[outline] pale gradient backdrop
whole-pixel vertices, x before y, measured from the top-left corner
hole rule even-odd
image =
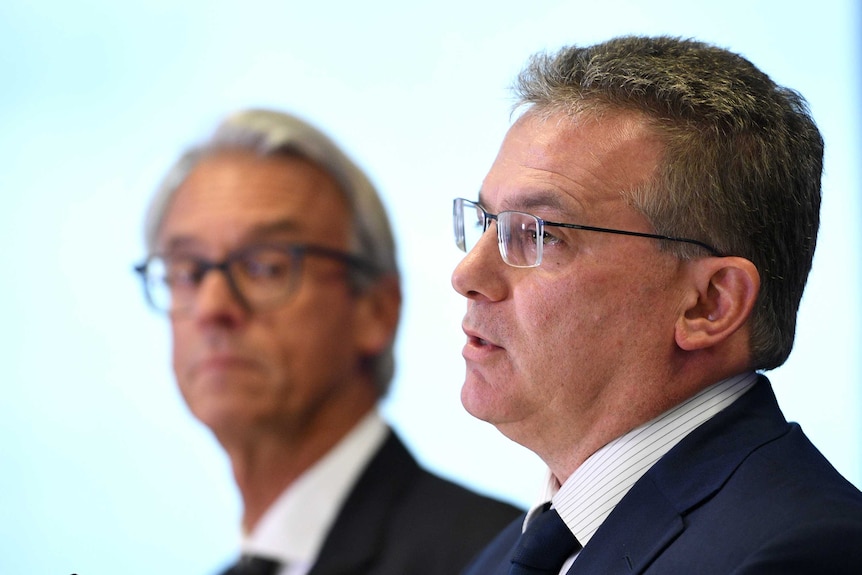
[[[450,287],[450,272],[461,256],[451,241],[450,208],[454,196],[474,197],[508,124],[511,101],[507,87],[530,53],[571,43],[590,43],[624,33],[666,33],[704,39],[743,53],[778,81],[805,94],[826,139],[823,222],[814,269],[802,306],[796,348],[787,365],[771,374],[785,414],[800,424],[843,474],[860,486],[860,278],[860,13],[858,1],[655,0],[417,1],[330,2],[181,0],[6,0],[0,4],[0,293],[5,310],[0,344],[0,571],[4,575],[207,574],[236,550],[239,507],[226,460],[206,430],[192,420],[176,392],[169,366],[169,340],[165,320],[146,309],[132,266],[143,254],[140,220],[157,179],[182,148],[205,134],[222,115],[239,107],[270,106],[298,112],[330,132],[373,175],[394,220],[405,277],[406,302],[397,354],[397,380],[384,411],[428,467],[482,490],[527,505],[536,492],[544,470],[535,456],[464,413],[460,401],[463,300]]]

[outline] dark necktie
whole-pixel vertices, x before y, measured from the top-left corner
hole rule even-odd
[[[556,510],[548,508],[532,520],[525,531],[518,540],[513,555],[509,575],[557,575],[566,559],[581,548],[580,544],[562,520]]]
[[[280,567],[280,562],[259,556],[243,555],[237,562],[221,575],[275,575]]]

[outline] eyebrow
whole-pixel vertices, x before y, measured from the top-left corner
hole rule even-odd
[[[286,219],[281,219],[270,222],[267,222],[253,226],[251,229],[242,234],[240,243],[247,243],[266,239],[271,236],[289,233],[295,233],[301,228],[296,220]],[[166,252],[203,247],[203,242],[195,236],[191,235],[177,235],[170,238],[158,251]]]
[[[572,210],[570,206],[564,205],[558,192],[545,189],[541,189],[533,192],[526,192],[523,196],[519,196],[513,203],[507,203],[500,211],[518,211],[529,212],[536,209],[550,209],[565,214],[571,214]],[[487,205],[483,200],[481,189],[478,198],[478,203],[487,209]]]
[[[244,234],[244,237],[254,238],[285,233],[292,233],[298,231],[300,227],[296,219],[281,219],[257,225],[251,228],[248,233]]]

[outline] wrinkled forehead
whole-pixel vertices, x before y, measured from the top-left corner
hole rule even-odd
[[[231,144],[204,146],[191,149],[181,156],[164,177],[150,204],[145,221],[144,228],[145,240],[148,250],[154,251],[161,227],[179,191],[201,163],[210,161],[214,158],[236,157],[259,160],[264,163],[307,164],[334,181],[338,180],[335,175],[298,149],[288,147],[262,152]],[[337,191],[343,196],[345,203],[349,203],[346,194],[339,180],[336,184]]]
[[[547,205],[552,208],[564,205],[594,203],[620,199],[624,194],[654,178],[657,173],[665,144],[641,114],[626,112],[609,112],[601,115],[585,114],[573,116],[560,112],[552,114],[528,112],[517,119],[506,135],[496,158],[482,185],[480,196],[482,202],[490,211],[523,210],[538,205]]]
[[[186,189],[192,189],[205,206],[208,197],[215,201],[220,187],[233,186],[246,189],[245,194],[236,194],[234,201],[238,207],[260,200],[253,197],[260,194],[261,189],[269,187],[282,193],[269,197],[270,205],[281,207],[303,201],[309,202],[319,194],[324,195],[335,192],[338,202],[349,208],[347,199],[341,187],[331,174],[312,160],[301,154],[289,151],[263,154],[236,147],[219,147],[193,150],[184,155],[168,173],[153,199],[145,223],[145,237],[149,251],[155,250],[162,227],[182,191]],[[306,192],[307,185],[295,186],[298,173],[303,180],[310,179],[316,194],[297,194],[297,188]],[[263,210],[267,205],[260,205]]]
[[[330,239],[334,242],[348,236],[350,209],[334,178],[313,163],[301,158],[263,157],[248,153],[226,152],[207,156],[198,162],[177,189],[164,211],[156,236],[156,246],[179,237],[195,237],[215,243],[239,244],[244,240],[253,240],[269,230],[292,231],[292,237],[280,237],[285,240]]]

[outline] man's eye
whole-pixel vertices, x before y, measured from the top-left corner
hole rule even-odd
[[[542,238],[542,243],[545,245],[554,244],[560,241],[558,237],[546,231],[543,231]],[[537,243],[537,233],[536,229],[532,228],[525,231],[532,243]]]
[[[252,280],[279,280],[288,277],[291,271],[292,264],[291,259],[280,254],[258,254],[257,256],[245,258],[239,262],[241,274]]]
[[[203,273],[200,265],[193,261],[178,260],[174,261],[166,262],[165,276],[164,280],[166,284],[172,287],[197,286],[201,281]]]
[[[560,238],[545,231],[543,233],[543,245],[552,245],[556,244],[560,242]]]

